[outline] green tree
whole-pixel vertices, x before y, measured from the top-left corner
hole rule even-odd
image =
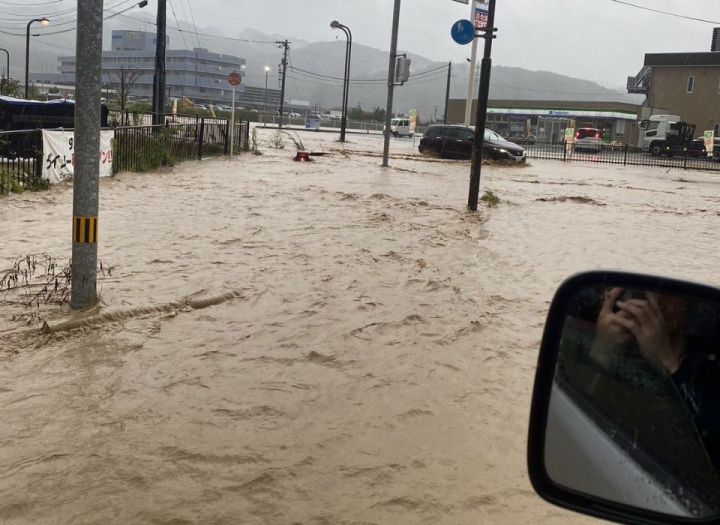
[[[375,107],[370,116],[372,120],[381,122],[385,120],[386,111],[383,109],[379,107]]]

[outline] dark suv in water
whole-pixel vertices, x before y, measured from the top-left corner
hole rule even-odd
[[[473,129],[459,125],[438,125],[427,127],[419,145],[419,152],[425,154],[433,154],[443,158],[471,159],[472,155],[474,135]],[[493,131],[486,129],[483,144],[483,158],[506,159],[523,162],[527,159],[524,149],[516,144],[508,141]]]

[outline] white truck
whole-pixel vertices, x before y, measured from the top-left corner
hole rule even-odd
[[[640,122],[640,147],[654,156],[666,155],[670,156],[677,155],[700,156],[706,154],[704,143],[694,138],[695,126],[682,121],[679,115],[652,115],[646,120]]]

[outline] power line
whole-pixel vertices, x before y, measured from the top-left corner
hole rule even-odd
[[[135,7],[136,3],[122,11],[114,13],[109,10],[119,7],[124,4],[126,4],[131,0],[123,0],[118,3],[105,9],[104,12],[112,13],[109,15],[104,17],[103,20],[107,20],[116,16],[120,15],[124,12]],[[71,32],[76,30],[76,27],[69,28],[57,31],[51,31],[34,34],[33,36],[49,36]],[[26,33],[14,33],[2,30],[0,30],[0,33],[10,36],[22,37],[26,37]],[[76,18],[71,20],[63,21],[54,25],[61,26],[76,22]]]
[[[343,77],[332,76],[310,71],[294,66],[290,63],[289,69],[296,71],[301,74],[311,75],[323,79],[329,79],[335,81],[344,81]],[[446,70],[448,66],[445,63],[444,65],[418,73],[413,74],[411,78],[415,78],[416,79],[426,77],[442,70]],[[388,81],[385,79],[359,79],[350,79],[350,82],[357,83],[374,83],[383,84]]]
[[[49,0],[51,1],[36,3],[28,3],[22,2],[18,3],[5,1],[0,1],[0,4],[15,6],[32,7],[49,5],[59,3],[65,0]]]
[[[172,0],[168,0],[172,13],[178,27],[180,27],[175,10],[172,3]],[[187,45],[185,38],[183,30],[179,30],[183,43],[185,49],[189,49]]]
[[[168,26],[168,29],[171,29],[175,31],[183,31],[189,34],[212,38],[246,43],[269,44],[275,45],[275,41],[269,41],[239,38],[220,35],[215,35],[198,31],[184,30],[178,27],[174,27]],[[119,16],[133,20],[137,22],[145,23],[153,25],[157,24],[153,22],[147,22],[128,15],[120,14]],[[181,9],[184,9],[182,2],[181,5]]]
[[[195,21],[191,3],[190,4],[190,0],[186,0],[187,2],[190,14],[191,21],[194,29],[196,38],[198,45],[199,48],[202,47],[199,36],[200,36],[197,31],[197,27]],[[179,27],[178,30],[180,29]]]
[[[611,0],[612,2],[632,7],[639,9],[683,19],[713,24],[720,24],[720,21],[717,21],[684,15],[680,14],[656,9],[628,2],[621,0]]]
[[[289,78],[298,81],[305,81],[318,83],[328,85],[337,85],[345,81],[343,78],[326,75],[314,74],[296,67],[289,68],[296,74]],[[447,78],[445,72],[432,70],[411,76],[407,83],[417,83]],[[386,79],[381,79],[377,80],[373,79],[351,79],[350,83],[356,85],[368,85],[381,86],[386,83]]]

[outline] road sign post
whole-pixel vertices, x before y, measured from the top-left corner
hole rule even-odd
[[[475,35],[475,28],[472,22],[464,19],[460,19],[453,24],[451,28],[451,38],[457,43],[461,45],[465,45],[473,42]]]
[[[228,82],[232,87],[232,102],[230,132],[230,155],[232,158],[234,147],[234,140],[235,134],[234,130],[235,126],[235,111],[236,91],[236,87],[241,84],[241,80],[242,78],[237,72],[233,71],[228,76]]]
[[[468,200],[468,210],[477,211],[483,152],[483,145],[486,122],[492,60],[491,59],[492,41],[495,37],[496,28],[494,26],[495,0],[489,0],[489,4],[478,2],[478,7],[475,11],[475,27],[484,33],[481,37],[485,39],[484,54],[481,64],[481,74],[476,111],[475,128]],[[487,5],[487,11],[481,10],[480,5]]]

